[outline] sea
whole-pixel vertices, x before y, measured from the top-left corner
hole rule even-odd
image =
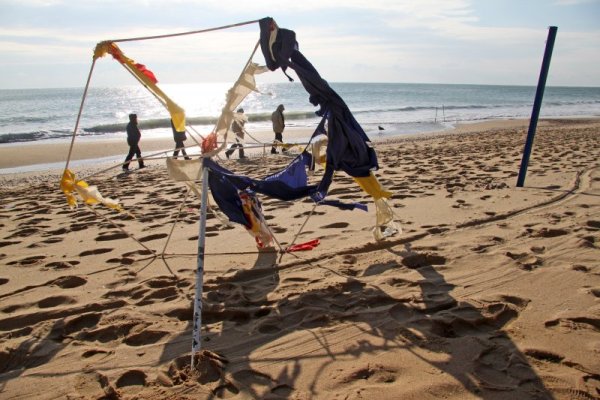
[[[408,134],[449,130],[458,123],[466,123],[497,119],[530,118],[536,91],[536,86],[478,85],[464,84],[361,83],[330,83],[331,87],[342,97],[371,140]],[[74,131],[84,92],[83,87],[75,88],[25,89],[0,90],[0,146],[52,141],[69,141]],[[160,102],[142,86],[122,86],[118,87],[90,87],[84,101],[77,133],[78,140],[91,140],[95,138],[123,138],[129,113],[137,113],[143,137],[167,137],[171,135],[169,115]],[[250,120],[246,126],[248,131],[271,131],[270,115],[279,104],[284,104],[287,128],[315,128],[320,119],[315,114],[316,109],[308,100],[308,95],[299,82],[258,84],[258,91],[250,94],[241,104]],[[186,110],[187,122],[200,134],[210,133],[225,102],[225,95],[231,84],[224,83],[160,84],[166,94]],[[600,116],[600,87],[550,87],[545,87],[540,118]]]

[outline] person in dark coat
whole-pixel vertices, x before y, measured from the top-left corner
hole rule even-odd
[[[272,114],[271,118],[272,120],[273,130],[275,134],[275,142],[283,142],[282,134],[285,128],[285,119],[283,113],[285,109],[283,104],[280,104],[277,108]],[[277,154],[277,150],[275,145],[273,145],[271,151],[272,154]],[[286,148],[282,148],[282,152],[286,152]]]
[[[231,130],[236,134],[235,141],[231,146],[225,153],[228,160],[235,150],[235,148],[239,148],[239,158],[242,159],[246,158],[244,154],[243,144],[244,138],[244,126],[247,121],[247,117],[244,115],[244,111],[241,107],[237,111],[237,115],[235,115],[231,126]]]
[[[190,160],[185,149],[184,141],[187,139],[185,130],[181,132],[177,131],[172,120],[171,121],[171,125],[174,139],[175,143],[175,150],[172,157],[177,158],[180,151],[186,160]]]
[[[122,167],[123,171],[129,171],[129,164],[135,154],[137,158],[138,163],[140,169],[145,168],[144,162],[142,158],[141,151],[139,147],[139,142],[141,138],[141,133],[138,127],[137,114],[129,114],[129,122],[126,128],[127,136],[127,142],[129,146],[129,152]]]

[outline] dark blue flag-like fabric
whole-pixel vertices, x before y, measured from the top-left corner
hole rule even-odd
[[[310,103],[321,108],[315,113],[326,118],[328,126],[327,167],[325,176],[319,187],[319,192],[324,196],[327,191],[334,170],[341,170],[354,177],[366,177],[370,175],[370,171],[378,169],[377,157],[369,139],[342,99],[319,74],[312,64],[299,51],[294,31],[278,28],[272,18],[267,17],[260,20],[259,24],[261,32],[260,43],[267,67],[273,71],[280,67],[284,72],[289,67],[295,71],[305,89],[308,93]],[[271,34],[276,29],[276,38],[269,48],[269,43]]]
[[[254,179],[244,176],[235,174],[208,158],[203,159],[203,166],[209,170],[208,183],[213,197],[222,212],[226,214],[230,221],[239,223],[247,227],[251,225],[243,211],[242,202],[237,191],[248,191],[261,193],[280,200],[289,201],[311,196],[314,198],[318,189],[317,185],[307,185],[306,166],[311,165],[312,156],[305,151],[284,169],[261,180]],[[333,200],[319,200],[320,204],[332,206],[345,210],[351,210],[358,208],[366,211],[368,207],[359,203],[344,203]]]

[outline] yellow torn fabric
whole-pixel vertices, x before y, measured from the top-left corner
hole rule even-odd
[[[101,57],[109,53],[129,71],[137,77],[147,88],[159,98],[167,108],[171,116],[174,125],[177,131],[185,131],[185,114],[184,110],[169,98],[143,70],[139,68],[140,64],[135,63],[135,61],[125,56],[117,45],[112,42],[99,42],[94,51],[94,59]]]
[[[76,180],[75,174],[68,169],[65,169],[60,183],[60,187],[67,199],[67,202],[71,208],[77,208],[78,204],[76,193],[81,197],[83,202],[88,205],[91,205],[100,203],[108,207],[122,212],[123,210],[118,201],[110,198],[106,198],[101,195],[96,186],[89,186],[84,180]]]
[[[397,234],[401,234],[402,230],[399,224],[394,221],[394,215],[392,210],[387,201],[391,197],[393,193],[383,188],[374,173],[370,172],[370,177],[354,177],[354,179],[364,191],[373,197],[375,201],[376,213],[376,225],[372,230],[374,238],[379,241]]]
[[[393,193],[383,188],[371,170],[369,177],[354,177],[354,179],[363,190],[370,195],[376,200],[383,198],[390,198]]]
[[[380,198],[375,201],[376,211],[376,226],[372,230],[374,238],[379,241],[392,236],[403,233],[400,225],[394,221],[394,215],[392,210],[385,198]]]

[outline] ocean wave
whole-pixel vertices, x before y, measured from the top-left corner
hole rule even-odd
[[[121,132],[125,130],[127,123],[113,123],[109,124],[102,124],[87,128],[83,128],[83,131],[89,133],[110,133]],[[144,130],[166,128],[171,128],[171,123],[169,118],[160,119],[138,120],[139,129]],[[186,117],[186,123],[190,125],[206,125],[211,126],[217,123],[218,117],[207,116],[209,117]],[[308,119],[317,117],[314,112],[303,112],[289,112],[285,113],[285,117],[288,121]],[[271,121],[271,113],[249,113],[247,115],[249,122],[262,122]]]
[[[10,133],[0,134],[0,144],[23,142],[39,141],[41,140],[56,139],[67,138],[72,137],[72,131],[64,130],[54,130],[50,131],[39,131],[16,133]],[[94,133],[93,135],[102,135],[102,133]],[[83,134],[86,136],[91,136],[91,135],[87,135]]]
[[[37,132],[18,133],[14,133],[4,134],[0,135],[0,144],[8,143],[36,141],[58,137],[51,132],[35,131]]]

